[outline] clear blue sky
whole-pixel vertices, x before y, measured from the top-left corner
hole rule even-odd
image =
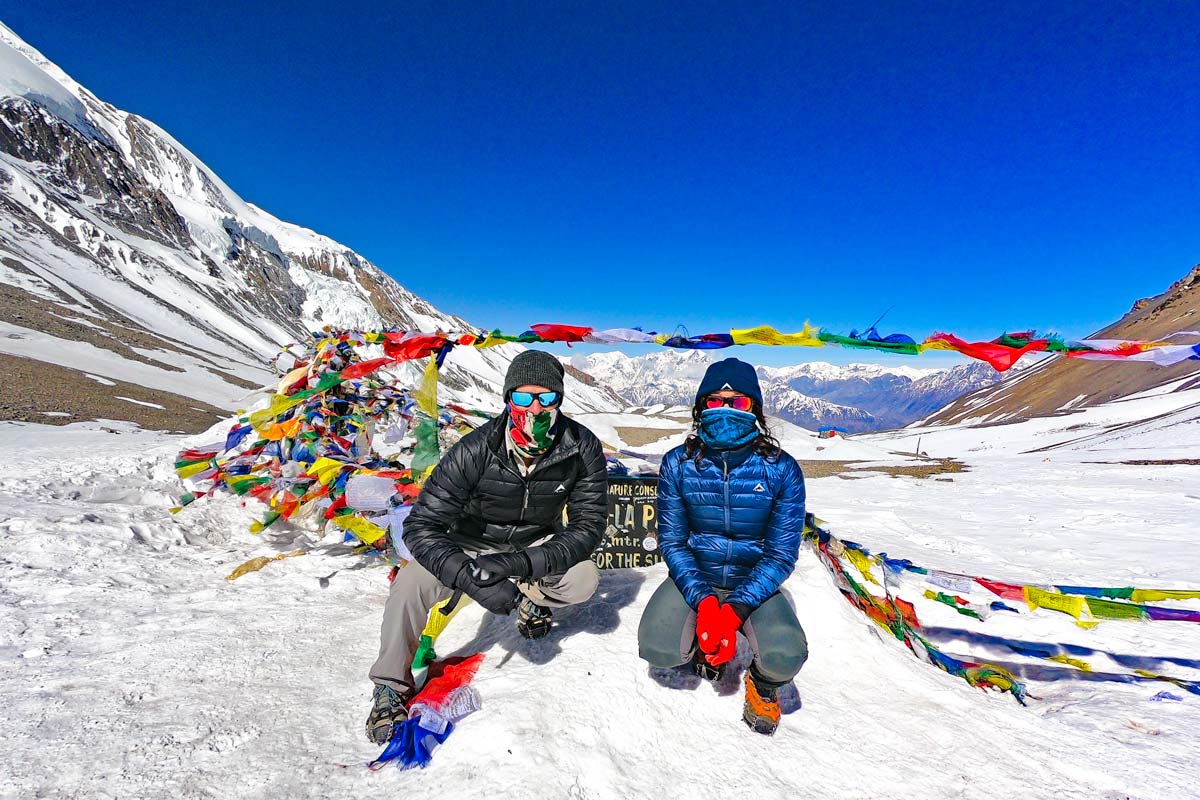
[[[188,146],[249,202],[342,241],[442,308],[485,326],[516,331],[533,322],[688,328],[692,334],[763,323],[796,330],[807,319],[843,334],[891,309],[880,329],[923,336],[938,328],[977,338],[1029,326],[1081,337],[1122,315],[1136,298],[1161,292],[1200,259],[1200,6],[1194,3],[1010,2],[651,3],[379,2],[335,12],[333,3],[208,3],[38,2],[5,4],[0,19],[104,100],[154,120]],[[740,352],[762,363],[862,359],[862,354],[757,348]],[[928,355],[901,363],[934,366]]]

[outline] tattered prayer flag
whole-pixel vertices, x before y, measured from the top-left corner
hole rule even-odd
[[[923,596],[927,598],[951,607],[961,614],[979,619],[981,617],[978,611],[970,607],[967,601],[961,598],[930,590],[925,590]]]
[[[344,380],[360,378],[370,374],[392,362],[391,357],[384,357],[358,362],[350,365],[341,371],[341,376]]]
[[[293,396],[275,395],[267,408],[251,413],[249,417],[250,425],[257,430],[263,430],[285,411],[299,404],[306,398],[298,394]]]
[[[880,585],[878,580],[872,575],[872,565],[869,557],[859,550],[856,549],[846,548],[845,555],[858,570],[867,581],[876,585]]]
[[[296,386],[307,379],[308,366],[304,365],[293,369],[280,380],[278,386],[278,395],[287,395],[294,391]]]
[[[975,359],[985,361],[998,371],[1006,371],[1022,356],[1029,352],[1045,351],[1048,340],[1042,339],[1030,341],[1026,346],[1016,348],[990,342],[967,342],[951,334],[936,333],[925,342],[939,341],[948,345],[954,350]]]
[[[1066,664],[1077,668],[1084,672],[1093,672],[1092,667],[1086,662],[1063,654],[1044,657],[1048,660]]]
[[[261,531],[268,527],[281,517],[281,513],[274,510],[268,510],[261,521],[256,521],[249,526],[250,532],[254,534],[262,533]]]
[[[232,450],[238,446],[253,430],[252,426],[247,425],[235,426],[229,433],[224,444],[224,449],[227,451]]]
[[[438,365],[436,359],[431,357],[425,369],[421,386],[412,394],[418,405],[429,417],[434,418],[438,417],[437,397]]]
[[[250,559],[237,567],[225,578],[228,581],[232,581],[251,572],[259,571],[268,564],[275,561],[305,555],[307,551],[297,550],[270,557],[262,556]]]

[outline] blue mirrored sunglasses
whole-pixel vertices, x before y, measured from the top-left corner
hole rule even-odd
[[[513,405],[518,407],[525,408],[531,406],[536,397],[541,406],[545,408],[557,405],[561,400],[561,393],[554,391],[535,393],[520,391],[513,391],[510,395],[510,400]]]

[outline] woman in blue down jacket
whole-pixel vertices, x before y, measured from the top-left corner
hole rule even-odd
[[[693,412],[696,431],[680,446],[668,452],[661,463],[658,493],[658,530],[660,546],[671,576],[653,593],[639,625],[640,656],[654,667],[671,668],[691,661],[697,674],[715,681],[736,652],[738,630],[745,635],[755,656],[745,677],[744,721],[755,731],[772,735],[779,723],[778,689],[793,680],[809,654],[805,634],[788,599],[779,590],[794,568],[805,524],[805,487],[801,469],[767,431],[758,379],[753,366],[730,357],[709,367],[699,387]]]

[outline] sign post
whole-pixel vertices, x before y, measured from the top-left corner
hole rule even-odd
[[[591,557],[601,569],[640,568],[652,566],[662,560],[658,546],[656,505],[658,478],[610,477],[608,487],[608,522],[604,541]]]

